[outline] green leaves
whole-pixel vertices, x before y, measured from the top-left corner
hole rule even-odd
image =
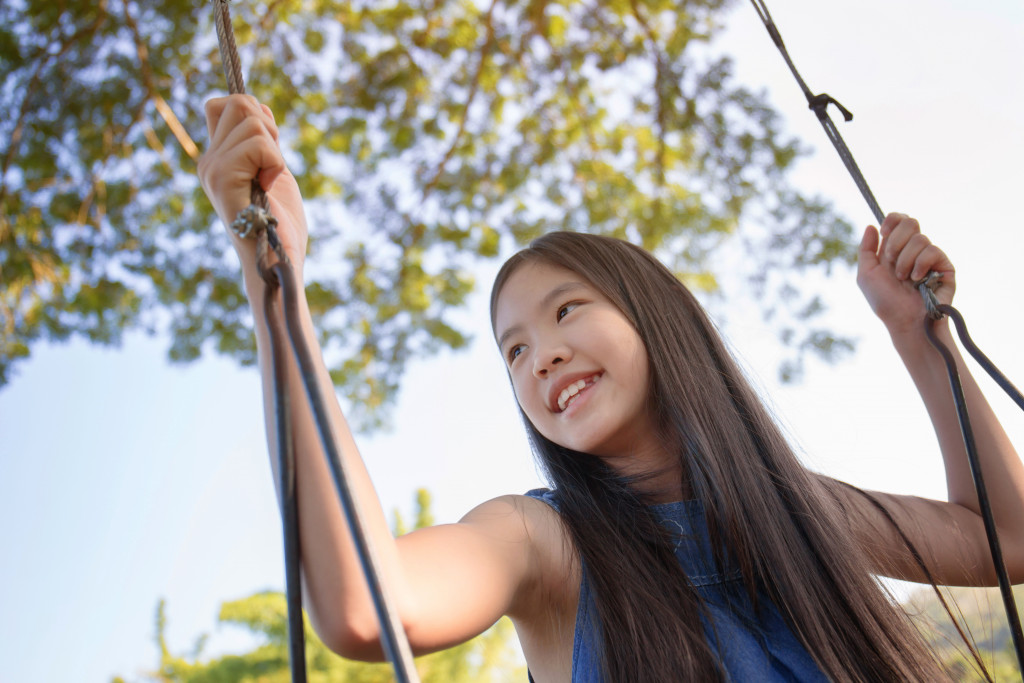
[[[219,621],[243,630],[256,638],[259,644],[249,652],[225,655],[203,661],[200,650],[205,638],[200,638],[194,656],[175,656],[168,651],[164,636],[166,623],[159,624],[158,642],[161,646],[160,668],[149,679],[170,683],[239,683],[290,682],[287,630],[287,609],[284,594],[276,592],[261,592],[248,597],[223,603],[220,610]],[[479,636],[454,648],[417,658],[417,669],[423,683],[478,683],[486,681],[524,680],[527,674],[513,642],[514,628],[506,617]],[[365,663],[342,659],[326,648],[305,619],[306,656],[308,680],[337,683],[387,683],[394,680],[391,665],[384,663]],[[162,601],[158,609],[162,615],[164,607]]]
[[[191,657],[171,654],[165,638],[167,623],[165,602],[161,600],[157,607],[156,622],[156,639],[160,656],[159,669],[149,675],[149,679],[169,683],[258,683],[290,681],[286,601],[283,593],[267,591],[221,604],[219,622],[240,628],[256,639],[258,645],[250,652],[226,655],[204,660],[201,653],[207,637],[201,635]],[[423,683],[479,683],[526,679],[525,667],[513,642],[514,628],[506,617],[484,633],[461,645],[416,659],[417,670]],[[304,620],[308,677],[311,682],[352,683],[387,683],[393,680],[393,672],[389,664],[369,664],[342,659],[326,648],[308,622]],[[415,530],[432,525],[434,521],[430,508],[430,495],[424,488],[416,493]],[[406,533],[401,516],[396,510],[395,533]]]
[[[709,42],[719,29],[720,0],[610,2],[413,0],[385,3],[319,0],[315,2],[233,3],[236,35],[251,92],[274,109],[290,166],[298,178],[313,222],[308,289],[333,372],[358,427],[371,428],[385,419],[407,361],[468,340],[450,318],[474,288],[473,266],[551,229],[583,230],[628,238],[655,251],[684,277],[713,287],[719,267],[713,256],[725,244],[745,244],[759,256],[750,273],[765,290],[766,310],[789,309],[795,349],[824,349],[828,343],[804,342],[827,331],[806,329],[807,297],[780,298],[782,289],[799,289],[800,272],[846,261],[852,253],[848,227],[821,201],[803,197],[787,185],[784,172],[802,152],[760,96],[733,83],[730,60],[712,55]],[[115,1],[50,3],[28,0],[0,7],[1,105],[10,114],[0,124],[0,384],[37,341],[77,335],[112,344],[126,328],[154,329],[170,336],[170,358],[186,362],[211,349],[250,363],[254,356],[249,316],[225,236],[195,178],[195,161],[206,135],[202,102],[225,88],[208,3]]]

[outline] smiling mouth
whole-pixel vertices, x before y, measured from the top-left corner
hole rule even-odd
[[[559,412],[564,412],[577,398],[584,389],[595,384],[601,375],[597,374],[589,378],[581,379],[567,386],[559,395],[557,402]]]

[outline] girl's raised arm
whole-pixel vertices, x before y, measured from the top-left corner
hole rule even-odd
[[[368,535],[379,556],[385,585],[390,589],[415,653],[430,651],[465,641],[489,627],[501,616],[523,608],[536,569],[529,526],[533,507],[514,498],[498,499],[483,504],[457,524],[434,527],[395,540],[335,396],[327,396],[331,420],[354,494],[368,525]],[[353,658],[378,659],[382,658],[375,612],[337,497],[293,356],[287,353],[296,459],[305,605],[322,640],[335,651]],[[278,234],[301,282],[307,239],[307,229],[299,191],[278,147],[278,131],[271,111],[250,96],[236,95],[209,101],[206,108],[210,143],[199,164],[199,177],[220,218],[228,225],[250,202],[250,181],[256,176],[268,194],[272,213],[279,220]],[[257,270],[254,243],[230,234],[242,264],[246,292],[254,314],[260,369],[263,380],[268,444],[276,441],[267,323],[263,313],[264,283]],[[320,350],[305,297],[300,295],[301,317],[307,344],[316,352]],[[317,352],[319,380],[324,387],[332,386],[328,371]]]
[[[954,269],[946,255],[922,234],[916,220],[901,214],[889,214],[878,231],[869,226],[860,245],[858,283],[871,306],[886,327],[925,404],[938,439],[947,478],[948,503],[903,496],[873,493],[885,506],[922,555],[937,582],[955,585],[995,585],[996,577],[944,363],[925,335],[923,324],[925,313],[923,301],[914,284],[933,270],[943,276],[935,295],[941,303],[951,303],[955,289]],[[953,352],[962,381],[984,477],[1010,578],[1015,584],[1024,581],[1024,466],[957,350],[946,318],[934,323],[937,337]],[[881,574],[924,582],[925,577],[890,525],[853,493],[849,500],[875,519],[857,530]]]

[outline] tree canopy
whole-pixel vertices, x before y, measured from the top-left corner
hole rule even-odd
[[[803,152],[763,96],[734,81],[729,57],[716,54],[712,39],[721,31],[727,0],[273,0],[232,5],[249,91],[276,111],[289,163],[307,200],[313,231],[306,289],[335,382],[353,405],[357,424],[372,425],[384,415],[409,359],[468,343],[454,316],[475,286],[473,268],[550,229],[566,229],[622,236],[655,251],[694,288],[713,292],[725,267],[717,254],[730,243],[753,254],[747,272],[783,340],[795,351],[783,374],[793,374],[807,349],[829,355],[850,345],[814,321],[824,304],[800,288],[801,273],[851,260],[850,227],[822,200],[801,194],[787,182],[787,170]],[[194,173],[205,135],[203,101],[225,91],[210,3],[118,0],[11,0],[0,7],[0,104],[7,113],[0,125],[0,385],[11,380],[13,368],[39,341],[81,337],[100,344],[117,343],[126,330],[145,329],[170,336],[169,358],[187,362],[210,350],[253,363],[254,339],[237,266]]]

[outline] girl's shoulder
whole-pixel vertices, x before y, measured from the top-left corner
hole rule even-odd
[[[490,499],[476,506],[464,516],[461,522],[478,521],[482,518],[510,515],[518,518],[524,522],[540,520],[546,520],[551,517],[558,518],[559,501],[557,492],[546,488],[539,488],[528,491],[524,494],[509,494]]]
[[[544,532],[543,536],[554,534],[560,538],[567,532],[559,514],[559,498],[556,491],[544,488],[530,490],[524,494],[514,494],[499,496],[478,505],[464,516],[461,522],[492,524],[497,523],[507,527],[510,522],[516,525],[521,525],[521,530],[531,537],[536,532]],[[533,540],[546,540],[542,538]]]
[[[531,596],[526,603],[544,604],[561,598],[553,594],[566,591],[566,585],[579,585],[579,570],[568,531],[558,512],[558,493],[547,489],[534,489],[523,495],[505,495],[484,502],[469,512],[460,522],[487,527],[492,534],[502,537],[506,543],[519,544],[518,553],[526,555],[530,566],[528,573],[530,586],[527,590]]]
[[[568,536],[567,529],[558,512],[559,506],[557,492],[547,489],[533,489],[524,494],[513,494],[496,497],[477,506],[464,516],[460,522],[489,527],[508,541],[525,543],[530,546],[529,551],[543,556],[563,547]]]

